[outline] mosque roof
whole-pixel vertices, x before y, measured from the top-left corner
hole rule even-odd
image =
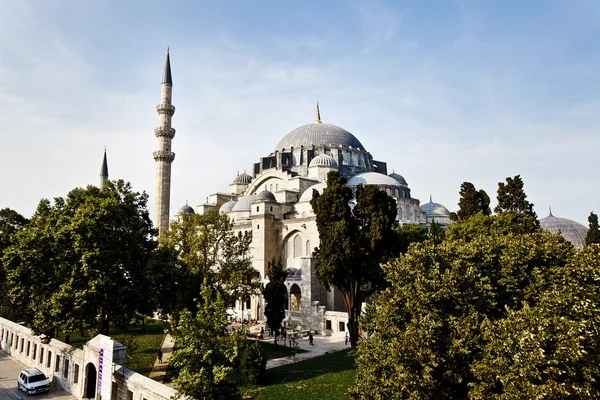
[[[241,174],[238,174],[232,183],[235,184],[248,184],[251,182],[252,178],[250,175],[245,172]]]
[[[259,193],[255,195],[255,199],[252,202],[261,200],[268,201],[276,201],[276,199],[273,193],[267,190],[264,190]]]
[[[404,177],[394,172],[388,175],[389,176],[397,181],[401,184],[403,185],[407,185],[407,183]]]
[[[365,185],[394,186],[398,187],[402,185],[395,179],[387,175],[376,172],[362,172],[364,173],[357,174],[353,176],[348,180],[346,185],[351,187],[356,186],[360,184]]]
[[[233,206],[231,211],[233,212],[238,211],[247,211],[251,209],[251,203],[255,201],[257,196],[256,194],[251,194],[253,195],[246,196],[239,199],[237,203]]]
[[[432,202],[430,196],[430,202],[420,206],[420,211],[425,212],[428,217],[449,217],[450,213],[448,209],[444,206],[438,203]]]
[[[277,145],[275,149],[277,152],[283,149],[298,148],[302,146],[308,147],[312,145],[317,146],[323,145],[333,147],[355,148],[360,150],[365,151],[364,147],[356,137],[346,130],[335,125],[322,123],[313,123],[298,127],[286,135]]]
[[[186,203],[187,204],[183,206],[179,209],[178,214],[193,214],[195,213],[193,208]]]
[[[309,167],[314,167],[318,166],[331,167],[337,168],[338,164],[336,160],[331,156],[326,154],[321,154],[310,161]]]
[[[237,202],[236,200],[230,200],[222,205],[219,210],[219,213],[222,214],[231,212],[233,208]]]
[[[306,202],[312,200],[313,189],[315,189],[321,194],[322,194],[325,187],[327,187],[327,186],[326,182],[320,182],[307,188],[300,197],[299,201],[297,202]]]
[[[560,233],[563,237],[574,245],[574,246],[579,248],[585,246],[585,240],[588,229],[589,228],[573,220],[553,216],[552,212],[550,210],[550,215],[547,217],[539,220],[541,227],[555,234]]]

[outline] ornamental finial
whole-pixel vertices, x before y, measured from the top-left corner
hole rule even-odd
[[[549,206],[549,212],[550,216],[553,216],[551,209],[551,206]]]
[[[316,111],[316,123],[322,123],[320,114],[319,105],[318,101],[317,100]]]

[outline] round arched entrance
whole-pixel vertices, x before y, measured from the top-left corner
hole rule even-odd
[[[301,308],[301,291],[300,287],[296,284],[293,284],[290,289],[291,305],[291,311],[302,311]]]
[[[96,399],[97,375],[96,366],[92,363],[88,363],[86,367],[86,382],[85,387],[84,398],[92,399]]]

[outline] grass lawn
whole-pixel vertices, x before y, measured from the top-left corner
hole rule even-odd
[[[356,372],[353,357],[349,355],[349,350],[337,352],[280,367],[266,370],[266,383],[262,385],[254,385],[243,388],[244,398],[261,400],[302,399],[310,400],[315,399],[325,400],[330,399],[340,399],[347,398],[345,392],[355,382]]]
[[[137,372],[147,376],[151,370],[165,335],[163,330],[167,327],[166,323],[152,319],[146,319],[145,333],[143,332],[141,323],[130,325],[125,331],[121,331],[111,326],[111,331],[109,336],[128,347],[127,353],[132,358],[128,358],[127,367]],[[71,334],[70,344],[73,346],[81,348],[81,346],[91,339],[86,329],[82,337],[79,331]],[[64,340],[64,335],[60,334],[57,340]],[[129,345],[133,339],[134,346]],[[133,349],[130,347],[137,347]]]

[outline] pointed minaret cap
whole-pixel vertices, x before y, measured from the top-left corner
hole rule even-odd
[[[170,49],[171,48],[167,47],[167,53],[165,65],[163,74],[162,83],[163,84],[167,84],[172,85],[171,67],[170,64],[170,57],[169,52],[170,54]]]
[[[319,105],[318,101],[317,100],[316,111],[316,123],[322,123],[320,114]]]
[[[106,147],[105,147],[102,165],[101,167],[100,176],[103,178],[108,179],[109,176],[108,171],[107,160]]]

